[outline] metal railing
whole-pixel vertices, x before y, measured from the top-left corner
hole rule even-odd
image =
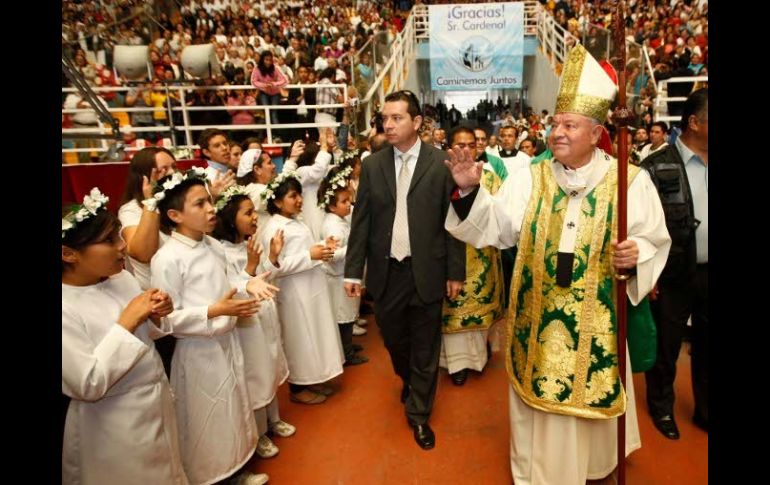
[[[656,121],[664,121],[670,124],[681,121],[681,115],[677,114],[673,115],[669,113],[669,103],[685,102],[688,96],[668,96],[668,88],[669,84],[684,83],[693,83],[692,88],[686,90],[691,91],[697,87],[697,83],[708,84],[708,76],[691,76],[689,77],[676,77],[658,81],[657,85],[658,95],[655,99],[653,111],[653,119]]]
[[[188,101],[195,91],[233,91],[240,90],[257,91],[255,87],[250,85],[230,86],[207,86],[173,85],[143,89],[166,92],[167,102],[164,107],[149,106],[141,107],[107,107],[109,113],[147,113],[154,114],[160,111],[164,111],[166,123],[159,123],[154,126],[132,126],[131,131],[138,133],[148,132],[157,133],[184,133],[185,144],[177,144],[174,136],[170,136],[171,144],[177,149],[195,149],[200,147],[194,142],[193,132],[211,128],[218,128],[226,131],[259,130],[266,130],[266,146],[290,146],[284,142],[276,143],[273,131],[279,129],[338,127],[339,122],[303,123],[272,123],[271,116],[272,111],[305,109],[310,110],[326,108],[343,108],[347,106],[348,98],[348,86],[344,84],[293,84],[284,86],[284,89],[300,88],[305,90],[312,89],[338,88],[343,92],[343,103],[304,105],[228,105],[223,98],[223,105],[215,106],[188,106]],[[243,111],[264,112],[264,122],[251,124],[209,125],[194,125],[190,123],[190,112]],[[77,138],[76,134],[112,134],[112,129],[99,123],[93,128],[62,128],[62,134],[66,134],[68,138]],[[62,148],[62,153],[103,152],[108,149],[108,144],[103,140],[100,147],[76,148]],[[130,86],[119,87],[93,87],[94,92],[126,92],[134,88]],[[93,112],[92,108],[62,109],[62,115]],[[63,93],[77,93],[77,88],[62,88]],[[181,123],[174,123],[174,113],[181,113]],[[135,150],[138,148],[127,147],[126,150]],[[172,105],[171,98],[175,100]]]
[[[555,72],[559,75],[570,49],[580,41],[568,31],[559,25],[554,18],[538,2],[531,2],[535,4],[534,12],[536,24],[536,35],[540,45],[541,50],[548,60]]]

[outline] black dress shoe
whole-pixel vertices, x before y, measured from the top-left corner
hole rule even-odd
[[[401,392],[400,399],[401,403],[405,403],[407,398],[408,398],[410,391],[410,387],[406,384],[404,384]]]
[[[414,436],[415,440],[422,449],[428,450],[434,448],[435,444],[435,434],[427,423],[419,425],[413,425]]]
[[[679,430],[672,416],[671,415],[667,415],[659,418],[653,418],[653,422],[655,426],[665,437],[669,439],[676,440],[680,438]]]
[[[693,423],[699,428],[708,433],[708,421],[704,419],[697,415],[696,414],[693,418]]]
[[[462,369],[462,370],[452,374],[450,374],[451,379],[453,383],[458,386],[462,386],[466,382],[468,373],[468,369]]]

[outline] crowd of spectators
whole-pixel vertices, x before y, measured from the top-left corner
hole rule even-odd
[[[113,107],[155,107],[154,112],[130,113],[130,125],[140,127],[168,124],[167,104],[179,105],[178,95],[166,95],[163,83],[189,78],[180,65],[181,52],[189,45],[213,43],[222,74],[195,81],[199,88],[190,90],[185,101],[188,106],[251,106],[283,104],[299,105],[298,109],[272,110],[271,122],[311,122],[316,118],[301,106],[315,103],[314,88],[293,93],[286,84],[312,84],[323,82],[349,85],[348,97],[363,97],[376,77],[377,68],[386,58],[388,45],[403,25],[412,1],[384,2],[345,0],[302,1],[249,0],[182,0],[178,2],[143,2],[135,0],[84,0],[63,2],[62,40],[66,50],[91,86],[118,86],[126,82],[112,70],[112,53],[115,45],[148,45],[151,68],[150,76],[144,84],[128,83],[132,88],[126,93],[101,93],[106,105]],[[234,108],[229,110],[189,111],[190,123],[204,125],[239,125],[261,123],[266,119],[265,110]],[[358,128],[365,129],[364,122],[353,115],[352,109],[324,110],[338,121],[360,121]],[[360,51],[370,38],[382,47],[375,59],[368,51]],[[170,135],[143,131],[138,134],[153,143]],[[207,90],[205,86],[237,86],[250,85],[255,89],[241,90],[235,89]],[[329,94],[318,96],[338,102],[342,90],[328,88]],[[233,139],[240,140],[254,133],[233,129]],[[181,111],[172,114],[175,125],[182,124]],[[72,116],[64,116],[64,127],[74,126]],[[278,137],[294,138],[294,133],[279,132]],[[309,130],[309,138],[318,139],[317,130]],[[177,142],[183,142],[183,133],[177,133]]]
[[[657,93],[655,82],[677,77],[708,76],[708,2],[703,0],[631,0],[625,3],[625,25],[628,48],[626,70],[626,89],[628,101],[636,116],[632,136],[636,147],[653,128],[655,97],[661,95],[686,97],[689,93],[706,85],[702,82],[669,83],[665,93]],[[452,108],[440,102],[424,106],[430,122],[425,125],[425,132],[432,132],[435,126],[454,127],[463,119],[488,130],[494,137],[501,126],[514,125],[519,132],[535,138],[541,148],[548,123],[547,111],[542,109],[539,116],[534,108],[517,100],[510,104],[499,98],[495,101],[481,99],[476,106],[465,113],[452,114]],[[543,6],[563,29],[581,42],[601,63],[607,60],[607,47],[612,28],[615,3],[605,0],[590,2],[579,0],[539,0]],[[669,102],[663,106],[663,113],[673,116],[681,115],[681,103]],[[651,77],[641,50],[645,49],[653,70]],[[449,0],[431,0],[430,4],[457,3]],[[614,127],[608,123],[608,130],[614,135]]]
[[[63,2],[62,36],[65,47],[88,82],[94,86],[117,86],[123,82],[112,70],[112,50],[115,45],[149,45],[152,74],[145,85],[133,85],[127,93],[101,93],[105,103],[114,107],[153,107],[153,112],[131,113],[130,125],[140,127],[168,124],[167,104],[179,105],[179,98],[172,92],[169,100],[161,83],[186,78],[179,59],[186,45],[213,43],[222,74],[196,81],[199,87],[253,85],[255,89],[190,90],[185,104],[199,107],[252,106],[256,108],[189,112],[191,125],[246,125],[265,122],[265,111],[256,107],[271,104],[298,105],[298,109],[271,110],[272,123],[306,122],[335,120],[353,126],[353,133],[365,130],[368,124],[362,118],[363,107],[317,110],[302,108],[319,102],[339,102],[341,90],[287,89],[286,84],[346,83],[349,87],[348,96],[364,98],[388,54],[387,47],[402,27],[411,6],[426,3],[457,3],[449,0],[421,0],[369,1],[341,0],[305,1],[193,0],[146,2],[138,0],[72,0]],[[681,76],[708,75],[708,1],[699,0],[631,0],[626,3],[626,38],[636,44],[631,46],[626,71],[626,89],[637,117],[637,126],[650,130],[657,91],[640,49],[649,55],[655,81]],[[539,0],[560,26],[582,42],[599,59],[606,58],[608,30],[612,28],[613,1]],[[534,109],[515,100],[513,107],[501,100],[482,100],[464,116],[493,130],[506,120],[515,119],[522,128],[536,115]],[[453,115],[446,105],[424,106],[428,119],[446,127]],[[670,83],[668,96],[684,96],[703,84]],[[170,135],[143,131],[139,135],[153,143]],[[303,133],[278,130],[278,138],[296,138]],[[233,129],[232,137],[239,141],[254,133]],[[83,126],[70,116],[63,117],[64,127]],[[316,130],[302,130],[306,138],[318,139]],[[181,112],[172,112],[174,124],[182,124]],[[679,107],[669,102],[668,113],[677,116]],[[370,38],[380,49],[363,49]],[[70,98],[70,107],[82,100]],[[127,135],[130,143],[138,135]],[[176,141],[183,142],[181,132]]]

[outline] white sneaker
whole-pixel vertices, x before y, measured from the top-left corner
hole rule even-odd
[[[358,318],[356,322],[354,323],[360,327],[364,327],[368,324],[367,320],[362,318]]]
[[[267,435],[261,435],[258,441],[256,453],[262,458],[269,458],[273,457],[278,454],[279,450],[278,448]]]
[[[256,474],[249,472],[243,472],[232,480],[230,481],[231,485],[262,485],[268,483],[269,477],[267,474],[262,473]]]
[[[291,437],[296,431],[296,427],[284,421],[279,420],[279,421],[270,424],[270,428],[274,434],[280,437]]]
[[[364,328],[354,323],[353,326],[353,332],[352,332],[354,336],[359,336],[367,334],[367,330]]]

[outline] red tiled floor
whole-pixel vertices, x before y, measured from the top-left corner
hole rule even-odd
[[[347,484],[511,484],[508,454],[507,382],[502,355],[497,351],[483,374],[471,373],[464,387],[453,386],[446,373],[442,371],[431,423],[437,437],[436,449],[422,451],[414,441],[399,401],[400,381],[394,374],[377,328],[370,316],[369,333],[354,340],[363,345],[371,361],[363,365],[345,368],[345,372],[335,383],[340,390],[322,405],[302,405],[289,402],[287,385],[278,390],[282,418],[296,426],[298,430],[294,437],[274,439],[281,452],[275,457],[267,460],[256,458],[249,465],[253,471],[269,473],[272,484],[342,485]],[[678,398],[675,411],[682,438],[676,442],[666,439],[655,429],[646,410],[644,376],[638,373],[634,379],[642,443],[642,447],[627,459],[627,484],[706,484],[708,472],[708,436],[690,422],[693,406],[689,369],[689,356],[684,352],[680,359],[676,388]],[[588,482],[592,485],[615,484],[613,476],[604,480]]]

